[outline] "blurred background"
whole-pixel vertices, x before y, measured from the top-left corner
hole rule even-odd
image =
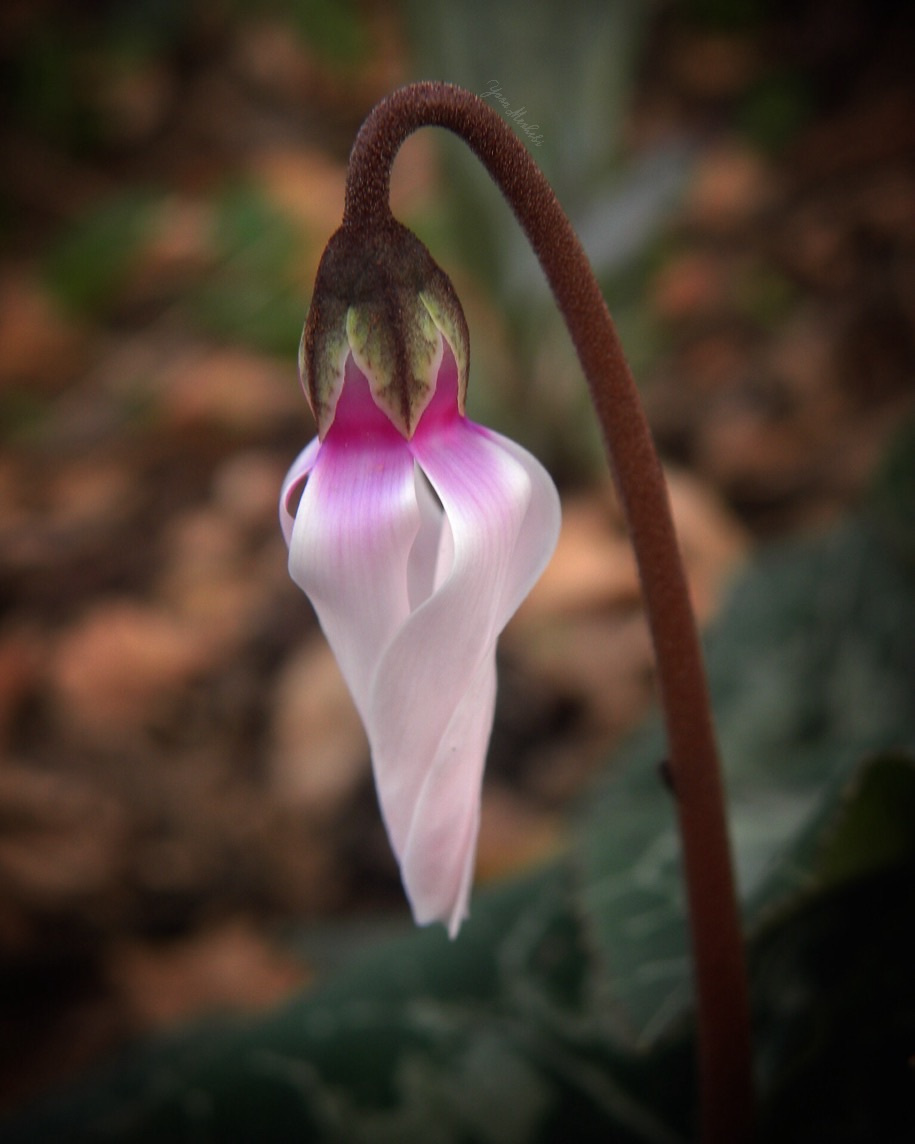
[[[322,976],[322,934],[344,921],[351,946],[405,921],[406,909],[375,804],[363,734],[307,602],[288,580],[275,503],[284,471],[314,430],[295,375],[296,348],[322,246],[340,221],[347,151],[367,109],[394,86],[419,77],[456,81],[537,130],[526,138],[583,238],[621,332],[670,475],[672,500],[700,619],[713,618],[735,573],[762,545],[826,528],[860,501],[891,442],[911,416],[915,367],[915,38],[908,4],[859,0],[527,3],[429,0],[5,0],[0,20],[0,1112],[134,1036],[212,1009],[264,1007]],[[551,467],[566,504],[558,556],[502,641],[500,699],[484,802],[478,878],[487,882],[557,852],[566,842],[568,811],[615,744],[643,717],[652,699],[651,657],[628,547],[571,347],[511,216],[468,153],[430,130],[407,142],[394,172],[393,205],[453,277],[472,329],[471,415],[520,439]]]

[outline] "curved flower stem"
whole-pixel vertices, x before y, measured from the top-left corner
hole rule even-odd
[[[749,1010],[744,955],[727,828],[724,796],[701,651],[661,469],[637,391],[611,318],[582,247],[548,182],[518,138],[491,107],[461,88],[436,83],[420,83],[399,90],[377,105],[361,128],[351,153],[343,225],[369,230],[390,220],[389,185],[392,163],[404,139],[421,126],[441,126],[460,136],[485,166],[514,211],[540,261],[576,347],[602,430],[636,555],[655,649],[660,695],[666,721],[670,770],[680,829],[696,982],[702,1140],[707,1144],[736,1144],[751,1139],[753,1114]]]

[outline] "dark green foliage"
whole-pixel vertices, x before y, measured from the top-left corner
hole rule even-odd
[[[776,152],[796,139],[810,121],[813,98],[803,75],[795,72],[776,72],[767,75],[752,87],[745,97],[739,112],[739,121],[747,136],[761,147]]]
[[[146,191],[129,191],[106,201],[82,217],[56,240],[45,257],[44,274],[49,288],[69,311],[85,316],[97,317],[112,306],[128,278],[148,233],[156,202],[155,195]]]
[[[758,1039],[758,1068],[764,1087],[764,1139],[789,1143],[815,1140],[846,1144],[878,1140],[885,1144],[903,1144],[915,1137],[915,1081],[911,1060],[915,1022],[915,994],[911,970],[915,953],[912,913],[912,887],[915,882],[915,766],[911,757],[885,756],[860,772],[846,790],[846,800],[810,848],[812,868],[821,888],[811,892],[778,923],[763,930],[753,947],[753,977]]]

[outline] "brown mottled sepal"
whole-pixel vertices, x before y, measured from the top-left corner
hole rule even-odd
[[[469,363],[469,337],[463,311],[451,282],[415,235],[392,218],[370,229],[346,224],[333,235],[322,257],[300,347],[299,362],[303,383],[322,438],[332,423],[343,382],[346,359],[349,353],[368,379],[374,401],[409,440],[433,394],[445,338],[454,353],[459,373],[459,407],[463,413]]]

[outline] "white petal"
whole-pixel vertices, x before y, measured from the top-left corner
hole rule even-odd
[[[290,544],[295,517],[293,503],[300,490],[302,482],[307,478],[317,457],[321,444],[317,436],[299,453],[289,470],[282,485],[279,503],[279,519],[287,548]]]
[[[309,596],[362,717],[367,724],[371,682],[384,649],[408,615],[407,570],[410,550],[420,525],[414,478],[414,462],[404,440],[392,429],[393,436],[337,440],[333,425],[317,456],[300,501],[292,534],[289,563],[291,577]]]
[[[483,764],[491,727],[495,682],[495,642],[499,633],[550,557],[558,535],[559,503],[553,484],[543,468],[522,450],[458,417],[426,434],[418,430],[410,446],[442,502],[453,545],[450,572],[430,598],[409,617],[384,654],[373,690],[368,722],[380,800],[394,849],[401,861],[405,887],[417,907],[417,920],[443,919],[455,930],[465,906],[473,860]],[[442,896],[434,900],[422,868],[441,870],[445,853],[451,855]]]

